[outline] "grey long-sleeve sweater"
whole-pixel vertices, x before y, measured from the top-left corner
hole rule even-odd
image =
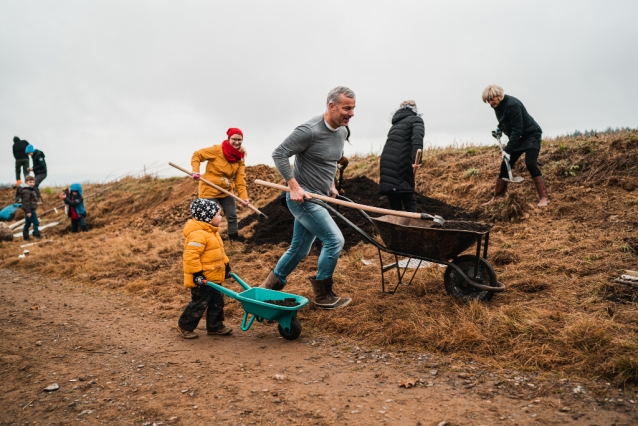
[[[318,116],[299,126],[273,151],[272,157],[278,170],[287,182],[294,177],[302,188],[306,191],[322,195],[328,195],[336,172],[337,162],[343,154],[344,143],[347,136],[347,131],[345,127],[341,127],[334,131],[328,128],[322,116]],[[294,154],[295,158],[294,167],[291,171],[289,160]]]

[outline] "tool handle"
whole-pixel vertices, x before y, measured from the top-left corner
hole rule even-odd
[[[385,215],[391,215],[411,218],[420,219],[434,219],[434,216],[423,213],[416,213],[392,210],[374,207],[340,200],[330,197],[312,193],[306,192],[306,195],[311,198],[315,198],[327,202],[347,207]],[[258,180],[253,181],[257,184],[284,191],[291,192],[289,187],[257,179]]]
[[[418,149],[415,157],[415,161],[414,165],[420,165],[422,161],[422,150],[420,149]],[[418,168],[413,168],[414,174],[415,175],[417,174]]]
[[[226,194],[241,203],[246,201],[232,193],[205,179],[200,177],[199,180],[212,187]],[[192,178],[193,173],[169,161],[169,165],[191,176]],[[254,206],[248,203],[247,207],[267,220],[268,217]]]

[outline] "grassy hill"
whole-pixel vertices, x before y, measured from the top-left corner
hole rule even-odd
[[[516,368],[545,373],[604,377],[620,383],[638,382],[638,290],[612,282],[626,269],[638,270],[638,131],[624,131],[616,134],[579,136],[544,140],[539,161],[552,200],[547,208],[536,208],[537,194],[528,173],[519,164],[514,172],[527,178],[522,184],[512,185],[504,202],[484,207],[480,204],[490,199],[501,156],[497,146],[426,149],[417,179],[419,210],[453,219],[474,220],[495,224],[491,234],[489,260],[506,289],[487,303],[463,303],[444,293],[442,267],[420,269],[410,287],[400,286],[395,294],[382,294],[377,250],[350,230],[343,227],[347,243],[334,276],[336,293],[354,298],[352,306],[333,312],[307,308],[299,312],[305,335],[332,333],[372,346],[434,351],[503,368]],[[188,205],[196,195],[196,183],[186,178],[160,179],[147,177],[121,180],[117,186],[85,201],[91,233],[69,234],[69,221],[62,213],[46,215],[43,221],[62,221],[62,225],[44,230],[47,241],[31,247],[27,259],[19,259],[21,239],[0,244],[1,267],[76,281],[79,285],[126,293],[144,299],[151,309],[161,311],[175,321],[189,297],[182,285],[182,225],[189,218]],[[292,218],[276,199],[278,192],[250,183],[248,192],[257,206],[269,215],[269,221],[259,221],[249,210],[240,210],[240,233],[247,241],[225,245],[234,270],[246,281],[257,286],[286,249],[292,232]],[[387,208],[387,201],[376,193],[378,178],[378,156],[353,157],[344,175],[345,196],[366,204]],[[289,279],[288,291],[310,297],[311,291],[307,278],[317,272],[315,248]],[[247,168],[249,180],[262,179],[282,183],[277,171],[262,165]],[[237,302],[227,299],[227,317],[238,321],[243,312]],[[55,190],[46,195],[42,212],[60,204]],[[110,185],[86,185],[85,196],[102,191]],[[2,206],[12,202],[13,190],[1,189]],[[372,232],[351,210],[347,215]]]

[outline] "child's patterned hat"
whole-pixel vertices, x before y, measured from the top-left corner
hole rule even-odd
[[[220,205],[216,202],[211,200],[199,198],[195,200],[191,203],[190,208],[191,213],[196,220],[208,223],[217,215],[220,210]]]

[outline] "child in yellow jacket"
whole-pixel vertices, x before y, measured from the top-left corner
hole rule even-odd
[[[224,251],[223,244],[218,228],[222,218],[219,204],[214,201],[200,198],[193,201],[190,207],[193,218],[186,223],[183,233],[186,238],[183,256],[184,286],[191,289],[192,300],[186,307],[178,322],[178,330],[181,336],[186,339],[193,339],[199,336],[194,331],[206,311],[206,327],[208,335],[229,335],[233,330],[223,324],[224,316],[224,297],[222,293],[206,285],[206,280],[221,284],[230,272],[229,260]]]

